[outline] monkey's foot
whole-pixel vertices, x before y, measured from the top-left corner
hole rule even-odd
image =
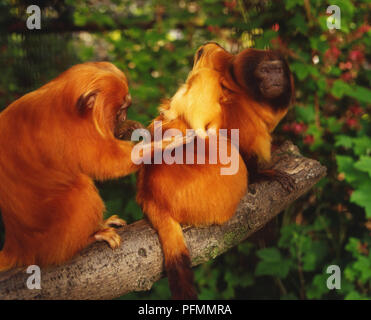
[[[278,170],[271,169],[269,170],[265,170],[259,171],[259,177],[263,178],[263,180],[265,179],[274,180],[278,181],[285,190],[289,192],[296,190],[295,180],[288,174],[282,171]]]
[[[103,228],[116,227],[121,227],[126,225],[127,224],[126,221],[120,218],[116,215],[114,215],[105,220],[103,224]]]
[[[101,230],[94,234],[94,239],[97,241],[106,241],[112,249],[115,249],[119,247],[121,243],[121,237],[117,234],[115,229],[113,228],[108,228],[110,227],[102,229]]]

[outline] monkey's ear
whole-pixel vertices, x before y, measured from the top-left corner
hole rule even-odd
[[[81,95],[78,100],[76,104],[76,107],[80,115],[84,115],[88,110],[93,108],[96,102],[96,98],[98,94],[99,91],[98,90],[94,90],[87,93]]]

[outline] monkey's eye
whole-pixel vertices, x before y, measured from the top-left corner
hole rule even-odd
[[[199,60],[202,55],[204,51],[204,50],[202,47],[197,53],[195,61],[196,62]]]

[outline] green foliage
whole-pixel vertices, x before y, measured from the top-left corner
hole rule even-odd
[[[88,32],[62,35],[29,33],[25,35],[13,33],[1,37],[2,74],[0,78],[0,103],[4,107],[17,97],[37,87],[77,61],[110,60],[127,73],[134,102],[128,117],[146,124],[157,114],[157,107],[162,99],[172,96],[191,68],[193,55],[197,47],[207,41],[217,41],[227,49],[235,52],[247,47],[280,49],[288,61],[295,78],[296,96],[295,104],[275,133],[277,140],[291,139],[305,155],[318,160],[328,168],[328,175],[313,189],[281,214],[268,232],[242,244],[212,261],[195,268],[195,276],[201,299],[253,298],[258,299],[371,299],[371,258],[370,254],[371,206],[371,89],[370,54],[371,50],[370,1],[333,0],[341,9],[341,29],[329,31],[327,27],[326,5],[321,1],[248,1],[244,0],[160,1],[146,0],[139,2],[117,0],[88,6],[86,1],[65,0],[55,10],[63,21]],[[143,215],[135,200],[135,176],[98,185],[106,204],[108,214],[119,214],[129,222],[140,219]],[[163,279],[155,284],[150,292],[128,294],[124,299],[142,298],[161,299],[170,297],[167,281]],[[12,19],[22,16],[22,10],[15,10],[12,0],[0,3],[0,25],[4,28],[11,24]],[[329,265],[339,265],[342,272],[341,290],[329,290],[325,284],[329,275],[325,272]]]
[[[289,259],[284,259],[281,255],[280,251],[276,248],[265,248],[257,251],[258,257],[262,259],[257,265],[255,272],[257,276],[265,275],[269,275],[274,276],[280,278],[284,278],[288,275],[290,268],[291,263]]]

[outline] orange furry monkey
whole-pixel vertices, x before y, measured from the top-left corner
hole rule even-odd
[[[35,264],[45,266],[63,263],[92,242],[104,240],[113,248],[119,247],[121,239],[111,226],[121,226],[126,223],[115,215],[103,222],[104,205],[94,185],[93,179],[104,180],[124,176],[136,171],[139,167],[131,161],[132,142],[117,140],[114,134],[116,125],[126,119],[126,111],[131,103],[127,80],[124,74],[112,64],[107,62],[93,62],[75,65],[39,89],[25,95],[8,106],[0,115],[0,207],[5,228],[5,243],[0,255],[0,271],[19,266]]]
[[[206,128],[209,123],[219,123],[216,129],[239,129],[239,170],[233,175],[220,175],[220,169],[223,165],[219,159],[215,164],[210,164],[206,159],[205,164],[145,164],[138,172],[137,191],[137,201],[159,235],[165,259],[165,266],[173,299],[195,299],[197,295],[194,287],[189,252],[182,234],[181,224],[200,226],[224,223],[232,217],[247,187],[247,182],[263,177],[277,179],[288,191],[294,187],[292,179],[284,173],[273,170],[258,170],[258,163],[269,163],[271,152],[271,133],[286,113],[293,98],[294,90],[292,76],[284,59],[277,52],[248,49],[236,55],[231,54],[215,43],[208,43],[200,48],[195,55],[194,65],[186,84],[188,90],[181,89],[184,101],[180,97],[176,109],[172,105],[172,100],[160,106],[162,114],[154,120],[162,121],[162,131],[175,128],[184,132],[197,122],[200,115]],[[206,69],[211,70],[217,77],[209,80],[213,90],[203,91],[206,86],[190,79]],[[189,102],[211,94],[218,96],[206,97],[211,104],[202,104],[191,109]],[[154,128],[153,123],[149,128],[153,134]],[[183,146],[184,153],[187,153],[186,146]],[[206,152],[205,158],[209,158],[210,154]],[[204,111],[207,117],[202,118]],[[206,138],[206,151],[208,142]]]

